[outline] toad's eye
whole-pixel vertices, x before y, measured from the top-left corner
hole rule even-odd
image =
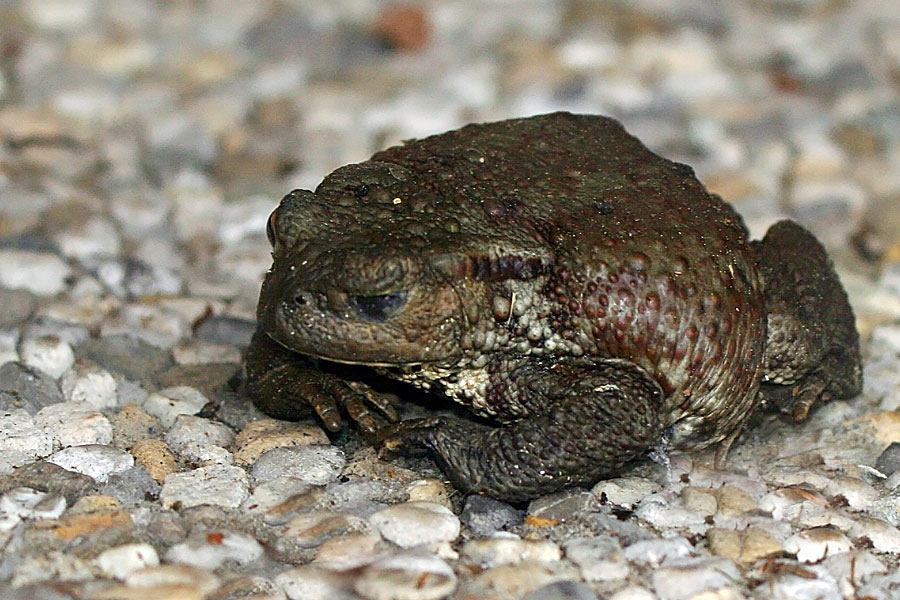
[[[269,243],[275,249],[277,241],[276,226],[276,221],[278,213],[277,209],[272,212],[268,219],[266,227],[266,233]]]
[[[371,296],[350,296],[350,304],[360,317],[366,320],[376,322],[384,322],[399,311],[406,303],[409,294],[403,290],[386,294]]]

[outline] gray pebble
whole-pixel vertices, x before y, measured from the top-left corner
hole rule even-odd
[[[13,290],[0,287],[0,327],[6,327],[18,325],[29,317],[33,312],[37,306],[37,302],[33,294],[26,290],[20,289]]]
[[[256,323],[249,320],[226,316],[213,316],[203,321],[195,330],[195,335],[201,340],[210,342],[226,344],[242,348],[247,347],[256,328]]]
[[[234,439],[234,432],[225,424],[201,417],[183,414],[176,417],[174,424],[165,436],[165,441],[175,452],[179,452],[187,443],[201,443],[219,446],[224,448],[230,446]]]
[[[369,522],[381,533],[384,538],[399,546],[406,548],[421,545],[452,541],[459,537],[460,525],[458,518],[447,508],[439,504],[428,502],[408,502],[390,506],[375,513],[369,518]]]
[[[63,447],[91,444],[109,444],[113,437],[113,428],[109,420],[101,413],[90,406],[79,402],[63,402],[42,408],[34,417],[35,423],[54,438],[59,445]]]
[[[95,493],[97,489],[97,485],[94,479],[86,475],[67,470],[57,465],[44,461],[38,461],[20,467],[13,473],[0,479],[0,493],[16,487],[26,487],[62,495],[70,506],[83,496]]]
[[[596,600],[597,596],[589,585],[582,582],[570,581],[558,581],[543,586],[525,596],[522,600]]]
[[[499,531],[504,531],[523,523],[526,511],[518,509],[504,502],[485,496],[472,494],[468,496],[460,516],[461,522],[475,535],[487,537]]]
[[[156,482],[145,467],[138,465],[124,471],[109,475],[106,482],[100,489],[100,493],[116,498],[122,505],[134,505],[159,496],[160,484]]]
[[[295,447],[280,447],[269,450],[262,454],[253,464],[251,473],[255,481],[259,483],[270,481],[279,477],[293,477],[310,484],[323,485],[335,480],[339,477],[346,463],[343,451],[334,446],[321,444]]]
[[[23,404],[22,408],[26,409],[30,414],[34,414],[43,407],[56,403],[64,401],[63,395],[55,380],[47,374],[18,362],[8,362],[0,366],[0,390],[11,394],[20,400]]]
[[[165,507],[170,508],[177,506],[184,508],[206,504],[227,507],[238,507],[249,495],[249,484],[246,471],[240,467],[221,465],[212,465],[190,471],[170,474],[165,478],[160,494],[160,500]]]
[[[881,454],[876,461],[875,468],[882,473],[889,477],[895,473],[900,467],[900,442],[892,442]]]
[[[96,340],[90,340],[76,347],[76,356],[81,356],[89,359],[112,372],[122,374],[125,378],[141,382],[150,382],[156,373],[170,366],[172,362],[169,352],[151,345],[133,336],[125,334],[103,336]]]

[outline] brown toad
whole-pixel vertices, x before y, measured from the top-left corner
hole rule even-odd
[[[296,190],[286,196],[268,222],[275,261],[262,286],[258,310],[259,326],[245,362],[250,391],[259,407],[277,417],[296,418],[314,410],[329,430],[340,428],[342,410],[369,433],[377,429],[367,403],[395,419],[392,409],[359,385],[316,370],[307,357],[373,366],[390,376],[441,391],[497,426],[444,417],[405,421],[379,431],[385,446],[429,450],[456,487],[509,500],[520,500],[611,475],[665,437],[678,449],[731,444],[754,408],[764,401],[792,410],[799,422],[817,399],[853,396],[862,386],[858,338],[848,300],[820,243],[799,225],[785,220],[773,226],[762,241],[750,242],[741,219],[730,206],[705,190],[689,167],[657,157],[611,118],[558,113],[467,127],[378,152],[367,162],[345,166],[326,177],[315,192]]]

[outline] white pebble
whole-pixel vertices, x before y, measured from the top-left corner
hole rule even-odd
[[[619,506],[630,508],[639,503],[646,497],[661,490],[661,486],[655,482],[650,480],[636,477],[623,477],[599,482],[591,490],[592,494],[600,500]]]
[[[39,296],[52,296],[65,290],[67,280],[72,274],[71,268],[60,258],[52,254],[23,250],[0,249],[0,286],[12,289],[25,289]]]
[[[845,535],[831,528],[822,527],[802,531],[786,539],[783,544],[784,551],[796,555],[798,561],[806,563],[815,563],[828,556],[841,552],[845,552],[851,549],[852,543]]]
[[[702,557],[682,559],[660,567],[655,570],[652,577],[654,587],[661,600],[686,600],[704,592],[712,592],[738,583],[742,578],[741,574],[734,562],[725,558],[712,558]]]
[[[59,518],[66,509],[66,501],[62,496],[25,487],[12,488],[0,498],[0,512],[9,515],[13,515],[20,519],[38,520]]]
[[[215,570],[227,561],[242,565],[256,560],[262,556],[263,548],[255,539],[245,534],[227,531],[213,531],[172,546],[166,554],[166,560],[175,563],[189,564],[210,571]]]
[[[234,457],[232,453],[223,447],[211,444],[192,441],[184,444],[178,450],[179,457],[187,462],[201,466],[207,466],[215,464],[226,465],[230,465],[234,463]]]
[[[112,441],[113,433],[112,423],[101,413],[80,403],[74,402],[63,402],[44,407],[34,417],[35,423],[56,440],[61,447],[78,446],[93,444],[108,444]]]
[[[456,587],[457,579],[451,567],[444,561],[434,555],[401,554],[389,556],[367,566],[354,582],[354,590],[368,600],[437,600],[447,597]]]
[[[129,469],[134,466],[134,457],[128,453],[109,446],[92,444],[65,448],[49,456],[46,460],[65,469],[90,476],[97,482],[102,483],[106,482],[109,476]]]
[[[488,568],[505,564],[512,564],[524,561],[547,562],[554,562],[561,559],[561,550],[557,545],[551,542],[542,540],[526,540],[516,537],[496,537],[489,539],[478,539],[467,542],[462,549],[462,554],[472,561],[478,563],[480,567]]]
[[[66,400],[83,403],[97,410],[102,410],[116,407],[118,399],[117,394],[117,384],[114,377],[106,370],[94,364],[77,360],[72,368],[65,373],[59,383]]]
[[[171,508],[177,504],[183,507],[189,507],[204,504],[209,504],[234,508],[238,506],[249,496],[249,483],[246,471],[240,467],[220,465],[212,465],[185,472],[168,474],[165,479],[160,494],[160,500],[164,507]]]
[[[889,523],[880,519],[865,517],[859,517],[849,531],[848,534],[854,540],[864,538],[870,541],[874,549],[880,552],[892,554],[900,554],[900,530]]]
[[[150,394],[144,401],[143,406],[144,410],[160,419],[161,423],[167,428],[173,425],[180,414],[195,415],[207,404],[208,400],[201,392],[190,386],[177,386],[164,389]]]
[[[620,543],[615,538],[601,536],[577,538],[567,541],[564,546],[568,558],[578,565],[583,578],[588,582],[599,581],[611,581],[625,579],[630,574],[630,567],[624,556]]]
[[[624,553],[627,560],[653,566],[657,566],[672,560],[687,557],[695,553],[694,548],[686,538],[680,536],[661,539],[641,540],[625,548]]]
[[[95,564],[105,576],[119,580],[123,580],[137,570],[147,567],[155,567],[159,565],[159,556],[152,545],[144,543],[133,543],[110,548],[102,552],[95,560]]]
[[[173,348],[173,357],[176,363],[182,365],[192,365],[216,363],[241,363],[241,352],[237,347],[226,344],[221,344],[196,340],[182,341]]]
[[[54,378],[59,378],[74,364],[75,358],[71,345],[56,336],[48,335],[34,338],[27,338],[20,343],[19,352],[22,362],[31,367],[38,369]]]
[[[166,442],[175,452],[180,452],[185,445],[191,443],[200,443],[224,447],[230,446],[234,439],[234,433],[227,425],[213,420],[186,414],[176,416],[174,424],[165,437]]]
[[[391,506],[374,513],[369,519],[370,523],[377,528],[384,538],[402,547],[407,547],[455,540],[460,532],[460,521],[449,509],[439,504],[427,502],[408,502]]]
[[[290,600],[334,600],[350,596],[350,587],[352,576],[325,568],[315,564],[307,564],[281,572],[275,579],[276,584],[284,590]]]
[[[0,413],[0,473],[5,473],[32,460],[47,456],[53,452],[54,448],[53,437],[36,425],[32,416],[22,408],[6,413]]]
[[[322,444],[295,447],[291,448],[283,447],[274,448],[263,453],[255,462],[252,468],[253,478],[258,482],[263,482],[284,476],[291,476],[316,485],[324,485],[338,479],[346,463],[346,459],[342,450],[334,446]]]

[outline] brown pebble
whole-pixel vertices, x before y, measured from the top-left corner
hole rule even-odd
[[[166,443],[161,440],[149,438],[136,442],[129,452],[134,456],[136,465],[144,466],[150,473],[153,478],[158,482],[162,482],[166,476],[177,471],[177,466],[175,458]]]

